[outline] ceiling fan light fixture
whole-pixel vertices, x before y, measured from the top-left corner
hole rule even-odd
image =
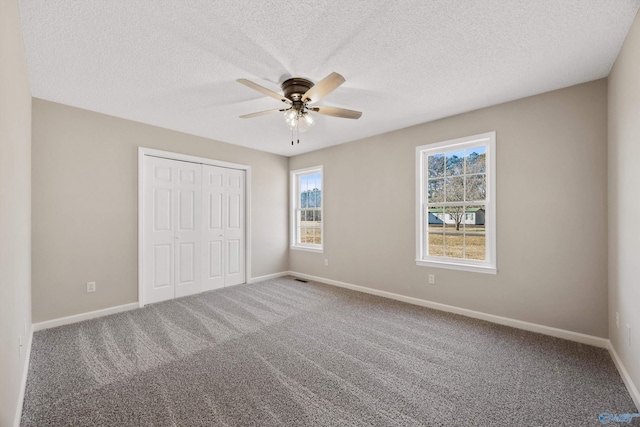
[[[297,121],[297,128],[299,132],[303,133],[308,131],[309,130],[310,130],[311,125],[303,118],[299,118]]]
[[[295,129],[297,125],[298,121],[298,112],[294,109],[290,109],[284,112],[284,119],[286,123],[291,129]]]
[[[302,115],[302,117],[308,126],[312,126],[315,122],[313,117],[309,112],[305,111]]]
[[[288,124],[291,121],[295,121],[297,117],[298,113],[297,110],[293,109],[290,109],[286,110],[284,114],[285,120]]]

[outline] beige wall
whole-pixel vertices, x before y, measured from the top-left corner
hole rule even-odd
[[[137,227],[138,171],[138,146],[188,154],[252,166],[251,198],[252,278],[288,270],[287,213],[288,158],[167,130],[46,101],[33,99],[33,322],[38,322],[138,301]],[[97,292],[86,294],[87,281],[97,281]]]
[[[609,171],[609,337],[615,349],[630,375],[636,387],[640,387],[640,281],[639,276],[640,254],[638,221],[640,217],[640,19],[638,14],[629,33],[608,79],[609,109],[609,143],[608,147]],[[626,324],[631,325],[631,345],[628,346]],[[616,325],[616,311],[620,316],[620,329]]]
[[[508,103],[290,158],[290,170],[324,164],[325,252],[321,254],[290,250],[290,270],[459,307],[601,337],[607,337],[607,144],[607,84],[605,79]],[[483,133],[497,131],[497,275],[466,272],[415,266],[415,146]],[[437,285],[427,285],[428,274],[435,274]],[[329,267],[324,267],[324,258],[329,259]]]
[[[27,341],[31,327],[31,296],[30,292],[31,270],[31,181],[30,177],[31,149],[31,98],[24,55],[17,4],[16,0],[0,0],[0,289],[0,426],[12,426],[17,413],[22,379],[26,360]],[[19,354],[19,336],[23,343],[22,355]]]

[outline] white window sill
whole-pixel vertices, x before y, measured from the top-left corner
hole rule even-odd
[[[290,249],[294,250],[307,251],[307,252],[324,253],[323,248],[316,248],[312,247],[298,246],[292,245],[291,244]]]
[[[431,261],[421,260],[416,260],[416,265],[421,266],[429,267],[442,268],[463,271],[475,272],[487,274],[497,274],[497,268],[490,266],[484,266],[465,264],[461,264],[446,262]]]

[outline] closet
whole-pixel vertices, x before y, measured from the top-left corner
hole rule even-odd
[[[142,190],[142,232],[141,279],[144,304],[152,303],[245,282],[245,171],[211,165],[145,155],[143,159]]]

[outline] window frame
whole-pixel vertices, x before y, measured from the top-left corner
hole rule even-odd
[[[296,250],[308,251],[313,252],[323,253],[324,249],[325,236],[324,229],[324,207],[325,203],[324,180],[324,176],[323,165],[319,165],[302,169],[294,170],[290,171],[290,197],[291,201],[290,206],[290,248]],[[320,172],[320,189],[322,196],[322,202],[320,208],[321,222],[320,226],[321,234],[321,244],[298,243],[298,225],[297,221],[298,217],[297,213],[299,209],[300,193],[300,176],[315,174]]]
[[[492,274],[497,274],[496,243],[496,131],[424,145],[416,147],[416,265]],[[441,256],[429,256],[427,252],[428,232],[428,207],[426,198],[427,180],[427,167],[425,159],[430,155],[439,154],[464,149],[472,148],[479,146],[487,146],[485,159],[486,174],[485,223],[485,251],[486,259],[483,261],[460,258],[452,258]]]

